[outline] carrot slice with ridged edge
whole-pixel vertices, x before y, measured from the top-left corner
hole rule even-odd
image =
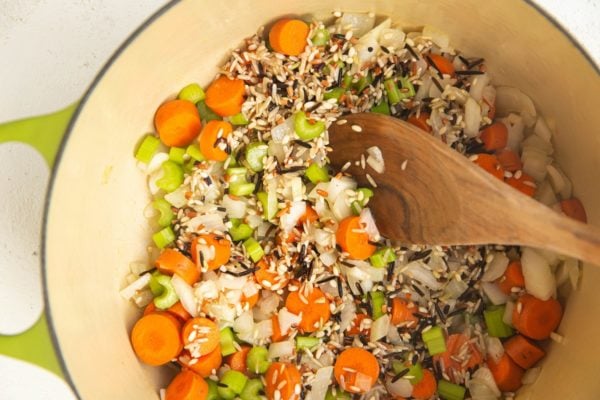
[[[328,321],[331,315],[330,306],[330,302],[319,288],[313,287],[309,293],[305,294],[304,288],[300,288],[300,290],[289,293],[286,299],[286,307],[290,312],[299,315],[303,315],[298,327],[302,332],[315,332],[323,324]]]
[[[499,279],[498,284],[501,290],[506,294],[511,294],[514,287],[520,288],[524,288],[525,283],[524,278],[522,271],[522,267],[520,261],[511,261],[507,267],[502,277]]]

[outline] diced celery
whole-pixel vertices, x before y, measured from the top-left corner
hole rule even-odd
[[[223,375],[220,380],[218,387],[218,392],[223,398],[227,399],[231,399],[231,393],[233,393],[233,398],[237,395],[241,394],[248,380],[248,378],[241,372],[234,370],[227,370]]]
[[[246,360],[247,368],[250,373],[259,374],[264,374],[268,369],[271,363],[268,358],[268,350],[264,347],[259,346],[255,346],[248,352]]]
[[[388,102],[383,99],[382,99],[380,103],[376,105],[373,106],[370,111],[376,113],[378,113],[386,115],[391,115],[391,113],[390,108]]]
[[[432,356],[438,354],[444,353],[446,350],[446,345],[445,340],[444,333],[443,329],[439,326],[434,326],[426,331],[422,332],[422,339],[426,346],[430,355]]]
[[[171,282],[171,277],[169,276],[161,274],[157,276],[153,275],[150,281],[154,281],[153,284],[160,287],[158,295],[154,298],[154,302],[155,306],[159,309],[164,310],[174,305],[179,299]]]
[[[167,246],[172,243],[175,239],[175,235],[173,231],[170,226],[168,226],[152,235],[152,238],[156,246],[161,249]]]
[[[342,96],[346,91],[347,90],[341,87],[336,87],[334,88],[324,92],[323,96],[324,100],[334,99],[339,102],[339,101]]]
[[[277,202],[276,193],[258,192],[256,195],[262,206],[263,210],[263,215],[266,220],[270,220],[276,216],[277,210]]]
[[[326,166],[321,166],[314,162],[305,170],[305,175],[311,182],[315,184],[321,182],[328,182],[330,179],[327,168]]]
[[[186,152],[186,154],[190,156],[193,159],[197,161],[205,161],[206,159],[202,153],[201,152],[198,145],[196,144],[191,144],[187,147]]]
[[[311,123],[306,115],[304,111],[298,111],[294,116],[294,128],[296,133],[300,139],[304,141],[308,141],[318,137],[322,135],[326,128],[324,121],[318,121],[314,123]]]
[[[211,379],[206,379],[206,382],[208,386],[208,391],[207,395],[206,400],[219,400],[221,399],[218,393],[218,383]]]
[[[320,339],[316,337],[306,336],[296,336],[295,341],[296,339],[296,349],[298,350],[307,349],[309,350],[317,346],[321,343]]]
[[[231,236],[233,241],[239,241],[247,239],[252,236],[253,230],[249,225],[248,225],[244,223],[241,223],[236,226],[235,225],[230,228],[229,232]]]
[[[372,317],[374,321],[384,315],[383,307],[386,303],[386,299],[384,293],[381,291],[372,291],[370,293],[372,312],[373,314]]]
[[[388,79],[384,81],[384,88],[387,94],[388,100],[391,105],[394,105],[400,102],[402,98],[402,95],[395,82],[393,79]]]
[[[195,104],[205,99],[205,93],[201,87],[196,83],[192,83],[182,88],[178,95],[179,100],[180,99],[189,101]]]
[[[368,73],[368,74],[360,78],[358,82],[354,85],[355,90],[360,94],[367,87],[373,82],[373,79],[371,73]]]
[[[264,169],[263,160],[267,156],[268,150],[268,145],[263,142],[254,142],[247,145],[245,149],[245,158],[248,165],[253,171],[258,172],[262,171]]]
[[[466,387],[462,386],[442,379],[438,381],[437,390],[438,394],[442,399],[447,400],[463,400],[466,392]]]
[[[353,201],[351,204],[351,210],[354,215],[360,215],[361,211],[362,211],[363,207],[360,202],[356,201]]]
[[[160,214],[157,222],[160,227],[166,227],[170,225],[173,220],[175,216],[171,208],[171,204],[161,197],[160,199],[155,199],[152,203],[153,208],[157,210]]]
[[[415,90],[413,85],[408,78],[409,77],[402,77],[400,78],[400,82],[402,89],[403,90],[400,90],[401,95],[401,99],[409,98],[415,96]]]
[[[225,327],[220,332],[220,339],[221,355],[226,356],[231,355],[237,351],[236,347],[234,346],[235,338],[233,333],[230,327]]]
[[[265,398],[260,394],[264,392],[264,386],[261,379],[256,378],[248,380],[240,396],[240,400],[261,400]]]
[[[160,140],[156,136],[152,134],[147,134],[141,142],[135,154],[135,158],[140,161],[147,164],[152,158],[158,149],[160,145]]]
[[[156,181],[156,186],[168,192],[172,192],[178,188],[182,184],[184,179],[184,175],[183,168],[178,164],[169,160],[164,162],[161,166],[163,173],[162,177]]]
[[[230,117],[229,118],[230,123],[233,125],[240,126],[247,125],[249,122],[246,118],[242,112],[239,113],[234,115]]]
[[[347,89],[351,87],[353,78],[351,74],[349,73],[347,73],[343,76],[342,81],[342,82],[340,86]]]
[[[205,103],[204,101],[199,101],[196,105],[200,115],[201,119],[204,123],[208,122],[212,120],[222,120],[222,118],[211,110]]]
[[[162,286],[158,283],[157,278],[163,275],[157,270],[155,270],[152,274],[148,286],[150,290],[154,296],[158,296],[162,291]]]
[[[505,338],[513,335],[514,333],[513,329],[508,325],[504,323],[503,318],[505,311],[505,305],[494,305],[489,307],[483,312],[486,325],[488,333],[491,336],[501,338]]]
[[[249,238],[243,243],[244,249],[245,247],[246,252],[249,256],[254,262],[258,262],[264,255],[264,251],[261,245],[253,238]]]
[[[254,183],[242,182],[233,182],[235,183],[230,183],[229,188],[229,192],[234,195],[237,196],[245,196],[253,193],[255,189],[255,185]]]
[[[177,147],[171,147],[169,151],[169,160],[181,165],[184,164],[184,157],[186,153],[186,149]]]
[[[396,261],[396,256],[392,248],[388,247],[383,247],[375,252],[370,258],[370,261],[373,267],[380,268],[386,267],[390,263]]]
[[[311,39],[313,45],[318,46],[325,46],[323,45],[329,44],[328,43],[330,39],[330,34],[327,28],[322,28],[317,30],[316,30],[314,34]]]
[[[423,376],[423,369],[421,364],[419,363],[412,365],[408,363],[400,361],[393,361],[392,365],[394,373],[398,374],[408,369],[408,371],[403,376],[410,381],[414,385],[418,384],[422,380]]]
[[[325,400],[351,400],[351,395],[340,388],[336,387],[337,388],[332,388],[328,389],[327,394],[326,392]]]

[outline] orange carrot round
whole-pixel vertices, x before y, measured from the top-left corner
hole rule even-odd
[[[334,375],[336,380],[342,389],[351,393],[364,393],[371,389],[377,380],[379,375],[379,365],[377,360],[373,354],[363,348],[351,347],[339,354],[334,365]]]
[[[513,326],[522,334],[532,339],[541,340],[548,338],[550,335],[558,326],[562,317],[562,308],[559,302],[555,299],[541,300],[529,294],[525,294],[519,298],[514,308],[512,318]]]
[[[307,44],[307,39],[309,32],[309,26],[304,21],[297,19],[283,18],[274,24],[269,33],[269,42],[272,48],[277,52],[291,56],[298,56],[303,52]]]
[[[543,350],[521,335],[515,335],[503,344],[506,354],[519,366],[524,369],[529,369],[544,357],[545,353]]]
[[[166,389],[165,400],[203,400],[207,398],[208,394],[208,385],[203,378],[190,370],[182,370],[171,382]]]
[[[587,223],[587,217],[585,209],[583,205],[579,199],[573,197],[566,200],[561,200],[560,205],[561,209],[565,215],[581,222]]]
[[[197,374],[205,378],[213,375],[213,371],[218,370],[222,364],[221,346],[219,345],[211,352],[198,358],[192,358],[189,352],[184,350],[183,354],[179,358],[180,364],[193,371]]]
[[[375,246],[369,243],[369,238],[362,225],[358,216],[351,216],[342,220],[339,224],[336,234],[336,241],[338,245],[340,245],[343,251],[348,253],[351,259],[359,260],[363,260],[371,256],[375,252],[376,248]]]
[[[504,172],[496,156],[483,153],[481,153],[476,155],[474,162],[479,166],[500,180],[504,180]]]
[[[308,206],[307,204],[305,213],[299,218],[298,223],[300,225],[302,225],[308,222],[308,223],[312,223],[318,220],[319,217],[316,211],[309,204]]]
[[[520,261],[511,261],[505,271],[505,272],[498,282],[500,289],[506,294],[512,294],[512,287],[524,288],[525,283],[524,278],[522,271],[522,267]]]
[[[173,249],[168,248],[163,250],[155,261],[155,265],[160,272],[167,275],[177,274],[178,275],[189,284],[192,285],[198,281],[200,277],[200,273],[194,262],[178,251]]]
[[[347,334],[351,336],[355,336],[361,334],[365,335],[369,335],[370,329],[361,329],[360,327],[362,322],[365,318],[369,318],[370,317],[366,314],[362,313],[358,313],[355,318],[353,322],[351,327],[347,330]]]
[[[154,123],[160,139],[164,144],[170,147],[181,147],[189,145],[195,139],[199,133],[201,128],[201,122],[198,110],[194,104],[188,101],[176,99],[168,101],[160,105],[154,117]]]
[[[249,346],[242,346],[240,350],[230,355],[226,358],[226,362],[232,369],[243,373],[247,373],[247,356],[252,347]]]
[[[176,318],[166,313],[155,312],[142,317],[135,324],[131,333],[131,340],[134,351],[140,360],[148,365],[159,366],[167,363],[176,357],[182,350],[182,343],[180,335],[181,324]]]
[[[416,327],[418,320],[413,313],[417,311],[415,304],[402,299],[396,297],[392,299],[391,322],[394,325],[398,325],[403,324],[409,327]]]
[[[153,301],[151,301],[145,308],[143,312],[143,316],[145,316],[152,313],[160,311],[157,308]]]
[[[449,335],[446,341],[446,352],[435,356],[434,359],[443,361],[444,369],[447,374],[451,377],[456,373],[463,373],[469,369],[473,368],[479,365],[483,362],[483,356],[475,344],[469,342],[469,337],[464,334],[457,334]],[[463,355],[462,359],[458,358],[461,354]],[[465,364],[461,359],[467,360]],[[466,351],[464,350],[463,346],[467,347]]]
[[[453,76],[455,72],[455,69],[451,61],[441,55],[435,54],[429,54],[429,58],[434,65],[437,70],[443,74]]]
[[[271,318],[273,328],[273,332],[271,338],[273,343],[274,342],[278,342],[283,340],[288,336],[282,334],[278,316],[279,315],[275,314]]]
[[[491,125],[490,125],[484,129],[481,133],[480,138],[483,143],[485,149],[491,151],[499,150],[504,148],[507,144],[508,138],[508,131],[507,126],[500,122],[497,122]]]
[[[533,197],[536,191],[536,185],[534,179],[530,176],[522,172],[518,177],[514,175],[511,177],[506,179],[505,182],[514,188],[518,190],[529,197]]]
[[[203,245],[209,248],[214,248],[214,257],[208,260],[204,260],[208,270],[216,270],[229,261],[231,254],[231,242],[223,236],[216,235],[211,233],[212,234],[204,234],[197,237],[192,241],[191,248],[192,259],[198,266],[200,262],[198,245]]]
[[[225,76],[221,76],[211,83],[206,92],[206,97],[205,102],[208,107],[217,114],[223,117],[235,115],[241,112],[242,105],[244,101],[245,91],[245,86],[243,81],[239,79],[230,79]]]
[[[263,257],[256,265],[258,269],[254,272],[254,276],[257,283],[265,289],[270,290],[277,290],[283,288],[288,284],[289,280],[289,275],[287,274],[281,275],[276,272],[269,270],[269,265],[267,261]]]
[[[428,369],[423,369],[423,378],[416,384],[413,387],[412,397],[417,400],[426,400],[432,397],[436,393],[437,389],[437,382],[435,377],[433,373]]]
[[[201,153],[209,160],[218,161],[225,161],[229,155],[221,148],[219,144],[222,139],[228,137],[232,130],[232,126],[229,122],[225,121],[211,120],[205,125],[200,134],[199,139],[199,145]]]
[[[319,288],[313,287],[311,293],[305,294],[303,288],[297,291],[289,293],[286,300],[286,307],[290,312],[298,315],[302,312],[302,319],[298,326],[301,331],[306,332],[313,332],[317,330],[321,324],[327,322],[331,316],[330,307],[330,302]]]
[[[191,318],[191,316],[183,306],[179,300],[177,303],[167,309],[167,312],[171,314],[177,318],[184,323]]]
[[[190,356],[197,358],[208,354],[214,350],[220,344],[220,332],[216,323],[207,318],[196,317],[187,321],[183,328],[182,333],[183,342],[186,349],[190,351]]]
[[[301,386],[301,376],[297,367],[291,363],[273,362],[269,367],[265,375],[265,393],[268,399],[276,399],[275,392],[279,390],[279,396],[276,398],[292,400],[297,400],[300,398]]]
[[[513,392],[520,388],[522,384],[522,378],[524,374],[524,370],[520,368],[505,352],[497,364],[490,357],[487,361],[487,365],[490,370],[499,389],[504,392]]]
[[[432,129],[430,125],[427,124],[427,120],[428,120],[430,116],[429,113],[423,112],[421,112],[418,117],[416,114],[411,116],[407,119],[407,122],[419,128],[428,133],[430,133]]]
[[[260,296],[260,292],[258,292],[253,295],[249,297],[248,297],[244,294],[243,293],[240,300],[243,306],[248,305],[248,309],[250,310],[255,306],[258,301]]]
[[[514,172],[522,169],[522,161],[517,153],[509,149],[502,149],[495,154],[502,168],[507,171]]]

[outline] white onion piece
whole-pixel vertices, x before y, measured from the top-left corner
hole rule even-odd
[[[356,307],[353,301],[346,301],[340,315],[340,332],[345,332],[349,328],[351,324],[354,320],[356,316]]]
[[[173,206],[179,208],[183,207],[187,204],[187,200],[185,197],[185,193],[189,191],[189,186],[181,186],[174,191],[165,195],[163,198]]]
[[[397,327],[391,324],[390,323],[387,334],[387,338],[388,342],[393,344],[395,345],[399,345],[403,343],[404,342],[398,331]]]
[[[356,189],[357,184],[352,178],[345,176],[339,177],[333,177],[330,181],[326,190],[328,194],[328,200],[332,205],[336,199],[348,189],[352,190]]]
[[[552,134],[552,132],[548,125],[543,117],[539,116],[534,127],[534,134],[541,138],[547,142],[551,142]]]
[[[524,135],[524,126],[523,119],[519,115],[511,113],[507,116],[499,120],[506,125],[508,133],[507,147],[515,152],[519,152]]]
[[[555,294],[556,288],[556,281],[548,263],[538,252],[531,248],[523,248],[522,251],[521,261],[526,290],[532,295],[542,300],[547,300]]]
[[[277,143],[273,140],[268,141],[268,155],[275,157],[278,161],[279,162],[283,162],[285,158],[285,150],[283,144],[279,143]]]
[[[548,206],[552,205],[558,202],[556,195],[551,185],[548,180],[544,180],[540,185],[539,184],[536,190],[535,197],[539,202]]]
[[[290,117],[286,119],[284,123],[278,125],[271,129],[271,135],[273,142],[281,144],[286,143],[295,135],[294,120],[294,116],[290,116]]]
[[[222,289],[237,290],[241,290],[245,286],[249,279],[245,276],[238,277],[228,274],[224,273],[219,276],[218,281],[219,287]]]
[[[488,86],[490,79],[488,73],[483,74],[474,76],[471,81],[472,83],[469,92],[470,96],[476,101],[479,102],[483,99],[483,91],[486,86]]]
[[[474,137],[478,135],[482,117],[480,105],[470,96],[465,103],[465,114],[464,121],[465,123],[464,132],[467,137]]]
[[[534,105],[530,97],[529,97],[520,90],[516,88],[507,86],[498,86],[496,89],[496,110],[499,115],[504,116],[512,112],[516,112],[522,117],[524,122],[527,127],[532,127],[535,123],[537,119],[537,113]]]
[[[254,337],[258,340],[263,340],[268,338],[272,336],[273,332],[273,324],[271,319],[267,319],[259,322],[255,324],[253,333]]]
[[[266,290],[261,292],[261,296],[257,304],[256,309],[260,310],[263,315],[270,317],[276,313],[281,299],[279,295],[272,291]]]
[[[549,142],[537,135],[533,134],[528,136],[523,142],[522,145],[523,149],[531,147],[538,149],[550,156],[554,151],[553,145]]]
[[[247,224],[252,228],[255,229],[264,222],[262,216],[258,215],[248,215],[246,219]]]
[[[302,319],[301,315],[297,315],[292,313],[288,311],[286,307],[284,307],[279,310],[278,317],[280,328],[282,335],[286,335],[291,327],[295,325],[299,324]]]
[[[211,231],[220,231],[222,232],[227,230],[223,220],[224,213],[218,212],[214,212],[209,214],[202,214],[195,217],[189,220],[188,224],[195,229],[201,226],[205,229]]]
[[[510,261],[506,255],[502,252],[494,252],[492,260],[486,265],[484,273],[481,280],[485,282],[490,282],[494,281],[499,278],[503,275]]]
[[[450,85],[446,86],[442,95],[443,99],[448,99],[456,102],[459,104],[464,105],[469,97],[469,93],[462,89],[458,88],[454,86]]]
[[[572,197],[572,184],[570,180],[562,170],[556,165],[551,165],[546,166],[548,174],[548,179],[555,193],[563,199],[567,199]]]
[[[415,61],[415,66],[416,74],[417,78],[424,74],[427,70],[428,72],[428,66],[429,68],[427,61],[422,57],[419,58],[419,59]],[[437,86],[433,84],[429,86],[431,87],[435,87]],[[430,91],[432,90],[428,91],[428,95],[432,92]],[[430,83],[434,83],[431,80]]]
[[[137,307],[141,308],[146,307],[149,303],[153,301],[154,297],[154,295],[151,290],[147,289],[145,289],[135,293],[133,297],[131,299],[135,303]]]
[[[365,34],[361,36],[358,42],[355,46],[356,53],[356,61],[355,65],[360,69],[362,69],[374,62],[380,47],[379,42],[379,37],[383,29],[388,29],[391,25],[391,20],[388,18]]]
[[[481,282],[481,288],[485,294],[494,305],[498,305],[505,304],[508,299],[508,297],[500,288],[497,283],[487,282]]]
[[[224,295],[225,300],[230,304],[237,304],[241,302],[242,294],[243,294],[241,290],[236,289],[232,289],[225,292]]]
[[[268,355],[269,359],[273,360],[274,359],[281,358],[290,357],[294,355],[295,346],[295,342],[292,340],[288,340],[286,341],[282,341],[269,344]]]
[[[254,322],[253,317],[251,312],[248,311],[243,313],[235,319],[233,327],[234,330],[239,333],[243,333],[252,332],[254,328]]]
[[[194,289],[182,278],[178,275],[174,274],[171,280],[174,289],[183,307],[192,317],[196,317],[198,314],[197,300],[194,293]]]
[[[483,382],[493,391],[494,395],[498,396],[502,395],[495,381],[490,369],[486,366],[481,366],[473,373],[472,378],[481,380]]]
[[[376,242],[380,240],[381,237],[378,229],[376,225],[375,220],[369,208],[363,208],[360,213],[360,221],[364,226],[364,228],[369,237],[369,240]]]
[[[386,382],[386,387],[389,393],[394,396],[403,397],[407,398],[411,396],[413,390],[413,386],[409,380],[404,378],[401,378],[392,383],[392,379],[388,379]]]
[[[488,85],[483,88],[482,93],[482,99],[487,107],[487,108],[489,112],[490,107],[495,105],[496,97],[496,90],[494,86],[492,85]],[[487,111],[486,113],[483,115],[487,115]]]
[[[240,219],[245,217],[246,211],[246,202],[239,200],[234,199],[228,195],[224,195],[222,201],[222,206],[225,207],[227,214],[229,218],[236,218]]]
[[[430,270],[423,265],[421,261],[413,261],[405,266],[404,274],[413,279],[421,283],[427,287],[433,290],[438,290],[442,288],[443,284],[438,281],[434,276],[431,270]]]
[[[149,175],[148,180],[148,188],[150,193],[154,196],[162,190],[157,186],[157,181],[163,177],[164,173],[161,168],[160,170],[155,171],[151,174]]]
[[[445,32],[437,28],[430,25],[425,25],[421,34],[425,37],[431,38],[432,42],[436,44],[442,51],[446,51],[449,49],[450,41],[449,35]]]
[[[368,147],[367,152],[368,156],[365,162],[376,172],[382,174],[385,170],[385,165],[383,155],[380,148],[377,146],[373,146],[369,148]]]
[[[169,160],[169,154],[164,152],[156,152],[151,159],[145,167],[145,171],[147,175],[149,175],[159,170],[159,169],[165,161]]]
[[[375,15],[371,13],[351,13],[345,12],[342,16],[338,21],[338,24],[344,33],[349,30],[352,31],[354,36],[358,38],[364,35],[372,29],[374,25],[375,21]]]
[[[523,162],[523,172],[529,175],[533,178],[538,182],[540,182],[544,180],[547,174],[547,165],[551,163],[551,158],[545,153],[541,150],[529,147],[529,148],[523,150],[521,158]]]
[[[236,317],[236,310],[234,306],[229,304],[219,303],[210,303],[208,306],[208,314],[213,317],[218,319],[220,327],[228,326],[232,325]]]
[[[422,85],[420,85],[415,95],[415,100],[420,100],[428,96],[430,88],[433,82],[430,75],[427,74],[422,77]]]
[[[336,263],[338,256],[337,252],[335,251],[331,251],[329,252],[325,252],[320,254],[319,258],[324,265],[328,267],[330,267]]]
[[[259,290],[257,284],[252,280],[247,280],[247,281],[241,289],[244,296],[248,298],[253,296],[259,292]]]
[[[556,272],[556,276],[557,286],[562,285],[568,281],[570,284],[572,289],[576,290],[578,288],[579,274],[580,276],[579,261],[569,257],[563,261],[563,262],[558,268]]]
[[[120,291],[120,295],[126,300],[130,300],[137,292],[143,289],[147,286],[150,281],[151,277],[151,273],[146,273]]]
[[[486,336],[485,340],[486,346],[487,355],[493,359],[495,363],[499,362],[504,353],[504,348],[500,339],[496,337]]]
[[[289,233],[297,225],[300,218],[305,214],[306,210],[306,203],[303,201],[294,201],[290,207],[289,211],[280,217],[280,225],[284,232]]]
[[[505,311],[503,317],[503,322],[508,325],[512,327],[513,326],[512,321],[512,317],[515,305],[515,304],[512,300],[508,300],[505,305]]]
[[[400,49],[404,46],[404,42],[406,35],[402,30],[393,28],[382,29],[379,38],[379,44],[389,49]]]
[[[330,232],[323,229],[314,229],[313,236],[316,244],[323,247],[331,246],[335,246],[335,238],[334,234]]]
[[[541,367],[534,367],[527,370],[526,371],[522,379],[522,384],[525,385],[529,385],[535,383],[541,372]]]
[[[498,400],[499,396],[495,395],[493,389],[489,387],[486,383],[480,379],[471,379],[466,385],[468,388],[471,395],[471,400]]]
[[[352,210],[347,200],[347,196],[344,192],[337,197],[331,208],[334,217],[339,221],[343,220],[343,219],[352,215]]]
[[[374,321],[371,326],[370,335],[370,341],[374,343],[387,335],[390,325],[390,318],[388,314],[385,314]]]
[[[219,290],[216,279],[210,279],[210,280],[205,277],[202,281],[196,284],[194,291],[195,295],[201,302],[205,300],[213,300],[219,297]]]
[[[311,383],[311,389],[306,396],[306,400],[324,400],[326,396],[327,391],[331,383],[333,371],[333,367],[327,366],[328,367],[319,368],[315,374],[314,378]]]
[[[459,297],[463,293],[467,290],[468,286],[464,281],[455,279],[453,279],[448,282],[444,288],[444,297],[448,299],[455,299]]]

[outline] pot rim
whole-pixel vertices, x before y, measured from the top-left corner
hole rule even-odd
[[[82,399],[67,367],[65,359],[63,358],[52,316],[52,312],[49,301],[49,291],[46,264],[46,253],[48,222],[48,217],[51,204],[52,194],[57,173],[60,168],[65,147],[73,131],[74,126],[78,119],[79,115],[96,87],[113,64],[137,37],[159,18],[182,0],[172,0],[160,8],[131,33],[117,49],[111,55],[97,74],[85,92],[74,112],[59,146],[51,172],[45,199],[41,235],[41,261],[42,283],[45,312],[48,324],[50,337],[62,372],[66,381],[77,398]],[[600,64],[594,60],[587,49],[553,16],[533,0],[521,0],[547,19],[550,23],[564,35],[600,76]]]

